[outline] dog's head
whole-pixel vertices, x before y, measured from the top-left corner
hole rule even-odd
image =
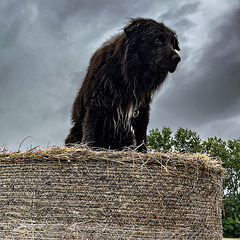
[[[177,54],[176,50],[180,51],[176,34],[174,31],[168,28],[163,24],[150,19],[136,18],[138,19],[132,19],[129,25],[124,28],[124,31],[130,44],[134,47],[134,52],[138,55],[141,65],[148,67],[150,71],[155,73],[160,72],[174,72],[178,64],[181,60],[180,56]]]

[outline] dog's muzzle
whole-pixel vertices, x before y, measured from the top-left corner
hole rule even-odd
[[[181,60],[180,56],[176,53],[175,52],[172,56],[172,66],[169,70],[170,73],[173,73],[175,71],[178,64]]]

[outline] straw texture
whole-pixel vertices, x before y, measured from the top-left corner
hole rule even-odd
[[[134,151],[94,151],[82,146],[70,147],[53,147],[41,150],[32,149],[25,152],[9,152],[2,150],[0,156],[0,238],[13,239],[222,239],[221,215],[222,211],[222,184],[224,176],[224,170],[217,160],[202,154],[156,153],[141,154]]]

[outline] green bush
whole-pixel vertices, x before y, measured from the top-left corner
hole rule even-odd
[[[230,217],[226,219],[222,219],[223,230],[224,232],[223,236],[227,238],[229,237],[234,238],[239,238],[240,236],[240,222],[239,220],[235,220]]]

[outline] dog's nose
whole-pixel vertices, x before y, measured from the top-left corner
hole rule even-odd
[[[181,60],[180,56],[178,54],[174,54],[172,57],[173,62],[177,63],[176,64],[180,62]]]

